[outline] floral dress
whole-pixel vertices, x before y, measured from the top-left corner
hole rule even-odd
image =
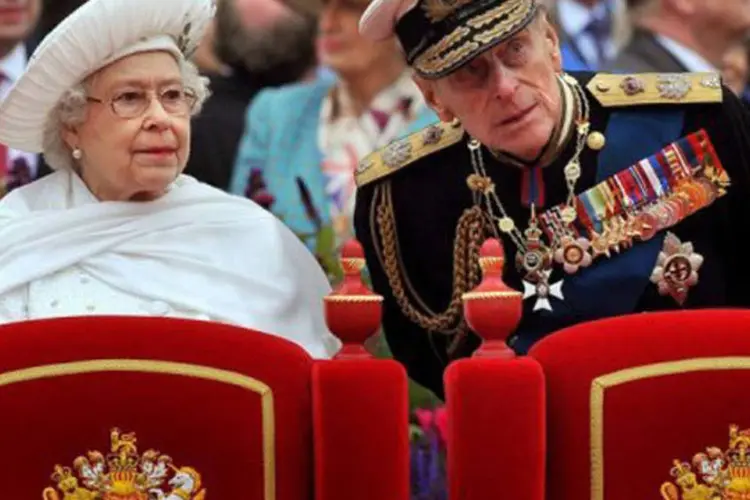
[[[327,182],[326,189],[329,200],[329,209],[339,245],[352,236],[352,219],[356,195],[354,173],[360,160],[372,152],[385,146],[402,135],[404,130],[425,105],[422,95],[412,80],[410,72],[405,72],[395,83],[377,95],[366,111],[357,116],[352,110],[351,100],[343,87],[335,86],[324,102],[321,111],[319,135],[319,145],[324,157],[322,168]]]

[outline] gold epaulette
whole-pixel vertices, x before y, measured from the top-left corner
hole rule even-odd
[[[463,127],[459,124],[450,124],[441,122],[429,126],[407,137],[393,142],[381,149],[370,154],[359,163],[355,176],[356,185],[360,187],[387,176],[428,155],[458,142],[464,135]]]
[[[697,73],[684,73],[651,73],[619,74],[600,73],[594,76],[586,86],[603,107],[619,107],[641,105],[707,103],[720,103],[722,99],[722,88],[720,74],[711,72]]]

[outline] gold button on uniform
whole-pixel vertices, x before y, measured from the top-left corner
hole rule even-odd
[[[605,146],[606,140],[603,134],[599,132],[593,132],[588,135],[587,140],[587,146],[593,150],[600,150]]]

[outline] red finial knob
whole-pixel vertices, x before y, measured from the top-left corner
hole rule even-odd
[[[365,342],[380,329],[382,310],[382,296],[375,294],[363,283],[361,272],[365,265],[364,252],[360,243],[353,238],[344,244],[341,250],[341,262],[344,278],[334,291],[325,298],[325,315],[327,324],[331,332],[342,341],[343,347],[335,358],[368,358],[372,357],[364,347]]]
[[[516,355],[508,346],[506,341],[510,334],[514,331],[521,319],[523,303],[522,293],[512,289],[504,283],[502,276],[505,260],[505,254],[501,241],[495,238],[485,240],[480,250],[479,264],[482,271],[483,278],[480,284],[472,290],[463,295],[464,313],[468,325],[482,340],[482,344],[473,356],[487,356],[507,358],[511,358]]]

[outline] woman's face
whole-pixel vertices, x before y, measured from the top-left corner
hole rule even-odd
[[[148,52],[128,56],[100,70],[84,82],[89,100],[84,122],[63,132],[65,141],[71,149],[79,148],[83,156],[78,161],[82,178],[94,195],[102,201],[147,200],[158,198],[184,169],[189,155],[190,131],[190,99],[185,98],[187,90],[183,88],[180,68],[173,56],[166,52]]]
[[[320,13],[317,46],[319,59],[321,63],[340,75],[351,75],[365,73],[376,67],[382,62],[398,56],[398,49],[394,38],[378,42],[370,41],[359,34],[358,23],[367,6],[363,0],[325,0],[325,4]]]
[[[17,43],[27,38],[31,33],[36,25],[40,15],[42,4],[41,0],[0,0],[0,45],[9,44],[11,48]]]

